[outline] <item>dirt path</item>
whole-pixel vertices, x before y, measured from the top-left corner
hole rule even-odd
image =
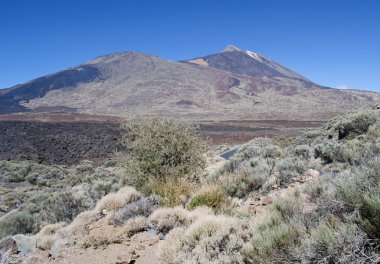
[[[84,248],[80,246],[81,241],[78,241],[78,244],[73,246],[64,246],[47,251],[38,250],[30,256],[28,258],[24,263],[29,264],[45,263],[60,264],[85,264],[89,263],[94,264],[127,264],[131,263],[142,264],[159,264],[158,257],[158,247],[161,242],[157,236],[148,232],[142,232],[118,244],[111,244],[103,246]]]

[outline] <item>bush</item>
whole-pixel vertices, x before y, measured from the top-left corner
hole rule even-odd
[[[227,162],[225,166],[221,169],[220,174],[231,173],[242,169],[244,170],[247,166],[247,165],[253,168],[255,166],[251,163],[258,165],[265,163],[270,167],[272,166],[272,161],[276,158],[280,157],[282,154],[281,148],[273,144],[272,140],[265,138],[257,138],[241,146],[237,153]]]
[[[295,152],[294,154],[299,157],[305,160],[307,160],[311,157],[310,153],[310,149],[308,145],[298,145],[300,146],[296,146],[294,152]]]
[[[343,142],[337,142],[331,141],[319,144],[315,147],[314,154],[315,158],[321,158],[325,164],[329,164],[335,162],[345,163],[351,165],[358,165],[368,163],[372,158],[377,156],[380,152],[380,144],[377,142],[371,142],[367,140],[358,137],[352,140],[347,141]]]
[[[304,202],[299,191],[300,190],[296,190],[285,198],[286,199],[279,199],[275,200],[271,208],[272,211],[280,213],[280,214],[283,218],[288,220],[296,218],[302,215],[303,208],[303,204]]]
[[[278,213],[272,213],[266,223],[262,224],[254,233],[249,245],[246,250],[245,254],[251,263],[292,263],[293,257],[292,258],[293,250],[301,242],[303,230],[299,223],[291,221],[292,222],[285,222]]]
[[[84,211],[88,209],[92,205],[86,205],[85,200],[81,199],[76,199],[71,192],[61,192],[52,194],[47,193],[42,195],[34,198],[31,204],[33,206],[27,210],[36,211],[35,215],[40,217],[42,221],[46,223],[69,222],[73,220],[75,216]]]
[[[154,119],[152,120],[140,120],[137,122],[126,123],[125,127],[127,132],[124,137],[125,143],[132,151],[131,157],[138,169],[146,180],[151,177],[162,180],[170,176],[175,177],[194,176],[205,166],[205,161],[202,154],[205,152],[205,144],[198,136],[195,127],[187,123],[184,123],[169,119]]]
[[[154,211],[159,208],[159,202],[161,198],[157,195],[153,195],[148,197],[147,198],[143,197],[138,200],[134,202],[129,203],[125,205],[116,212],[113,218],[115,224],[121,225],[130,219],[134,217],[141,216],[147,217]]]
[[[123,231],[129,236],[132,236],[137,233],[148,230],[149,225],[148,221],[145,217],[141,216],[136,216],[138,217],[131,218],[125,223]]]
[[[369,130],[370,126],[376,123],[379,117],[379,112],[376,106],[371,106],[352,113],[340,116],[332,120],[326,125],[321,129],[329,138],[333,138],[335,134],[339,140],[344,139],[352,139],[359,135],[365,134]]]
[[[24,234],[35,233],[38,229],[39,223],[37,223],[32,215],[26,212],[20,211],[18,212],[12,213],[7,216],[0,221],[0,238],[2,238],[9,235]]]
[[[290,182],[294,177],[300,175],[305,172],[306,168],[306,166],[305,161],[298,158],[293,158],[289,159],[283,159],[279,162],[277,163],[276,168],[278,171],[277,184],[280,186]]]
[[[75,167],[75,170],[77,174],[91,173],[94,172],[93,163],[92,161],[87,160],[83,160],[80,164]]]
[[[105,210],[114,212],[120,209],[124,206],[129,203],[134,202],[141,198],[141,194],[131,187],[123,187],[116,193],[111,193],[103,197],[97,204],[95,210],[99,212],[100,212],[105,209]]]
[[[245,245],[249,240],[252,234],[251,225],[246,221],[220,216],[207,216],[198,219],[187,228],[182,227],[173,229],[167,236],[160,247],[160,262],[168,264],[193,263],[248,263],[242,252]]]
[[[256,191],[262,188],[264,184],[268,181],[273,168],[273,163],[271,163],[272,159],[254,158],[243,162],[239,164],[239,168],[234,173],[221,177],[222,184],[228,195],[234,197],[243,198],[251,192]]]
[[[207,189],[199,194],[192,198],[189,204],[189,208],[191,209],[195,209],[196,207],[203,206],[207,206],[211,208],[215,211],[219,211],[223,208],[221,207],[226,204],[228,200],[226,195],[223,189],[222,190],[219,186],[215,186],[208,189]]]
[[[380,162],[377,161],[368,167],[363,167],[356,172],[345,177],[341,177],[337,183],[338,198],[342,199],[350,208],[358,210],[361,218],[360,223],[361,227],[365,230],[370,237],[380,238]]]
[[[149,192],[161,196],[160,204],[163,206],[173,207],[181,204],[184,205],[189,195],[192,188],[192,183],[185,180],[173,177],[169,177],[162,180],[157,180],[149,181],[148,185]]]
[[[184,226],[188,226],[194,219],[192,213],[180,207],[173,208],[162,208],[155,210],[149,218],[156,229],[160,232],[166,234],[171,230],[176,227]]]
[[[83,240],[81,244],[81,247],[85,249],[88,248],[92,247],[92,248],[96,249],[100,247],[105,247],[111,244],[119,244],[123,241],[118,237],[111,237],[108,235],[102,234],[104,235],[94,236],[90,236]]]
[[[292,262],[297,256],[296,252],[292,252],[301,243],[305,230],[305,228],[302,222],[302,212],[303,202],[299,192],[296,191],[285,199],[275,200],[268,213],[255,227],[251,241],[245,252],[245,253],[252,263],[281,263]]]
[[[46,250],[50,249],[54,241],[58,238],[59,234],[59,232],[67,225],[65,222],[63,222],[58,223],[44,226],[36,235],[35,237],[36,243],[36,247],[41,249]]]
[[[345,224],[341,223],[336,226],[334,226],[327,222],[322,222],[316,229],[312,230],[310,237],[305,244],[304,255],[305,261],[316,263],[374,263],[375,259],[379,258],[380,254],[371,248],[369,245],[365,235],[356,225],[350,224]]]

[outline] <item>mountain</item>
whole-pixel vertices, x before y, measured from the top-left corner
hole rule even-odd
[[[302,80],[308,83],[312,83],[309,80],[295,72],[294,72],[270,59],[256,53],[249,51],[243,51],[232,45],[228,45],[222,52],[215,54],[190,60],[189,62],[197,64],[205,65],[225,71],[238,74],[243,74],[254,77],[262,77],[264,76],[271,77],[288,78],[298,80]]]
[[[165,115],[204,120],[227,119],[324,120],[341,113],[380,101],[380,94],[371,92],[333,89],[320,86],[295,72],[263,56],[250,51],[245,51],[233,46],[228,46],[222,52],[179,62],[168,61],[155,56],[134,52],[121,52],[98,57],[79,66],[49,75],[0,91],[0,114],[23,112],[62,112],[121,116],[136,115]]]

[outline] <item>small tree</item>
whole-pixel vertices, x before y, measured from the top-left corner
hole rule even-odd
[[[141,173],[144,178],[152,177],[158,180],[164,180],[168,177],[186,177],[193,176],[203,168],[205,164],[203,154],[205,151],[205,142],[199,137],[195,126],[188,123],[176,121],[172,119],[161,118],[150,120],[140,120],[137,122],[130,122],[125,125],[126,131],[124,140],[128,148],[131,149],[131,159]]]

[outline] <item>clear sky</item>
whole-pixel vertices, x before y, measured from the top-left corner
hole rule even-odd
[[[229,44],[267,56],[320,84],[333,87],[342,87],[380,91],[380,0],[280,0],[276,1],[202,0],[129,0],[63,0],[59,1],[47,0],[1,0],[0,7],[0,88],[4,88],[73,66],[100,55],[126,50],[141,51],[172,60],[186,59],[218,52]]]

